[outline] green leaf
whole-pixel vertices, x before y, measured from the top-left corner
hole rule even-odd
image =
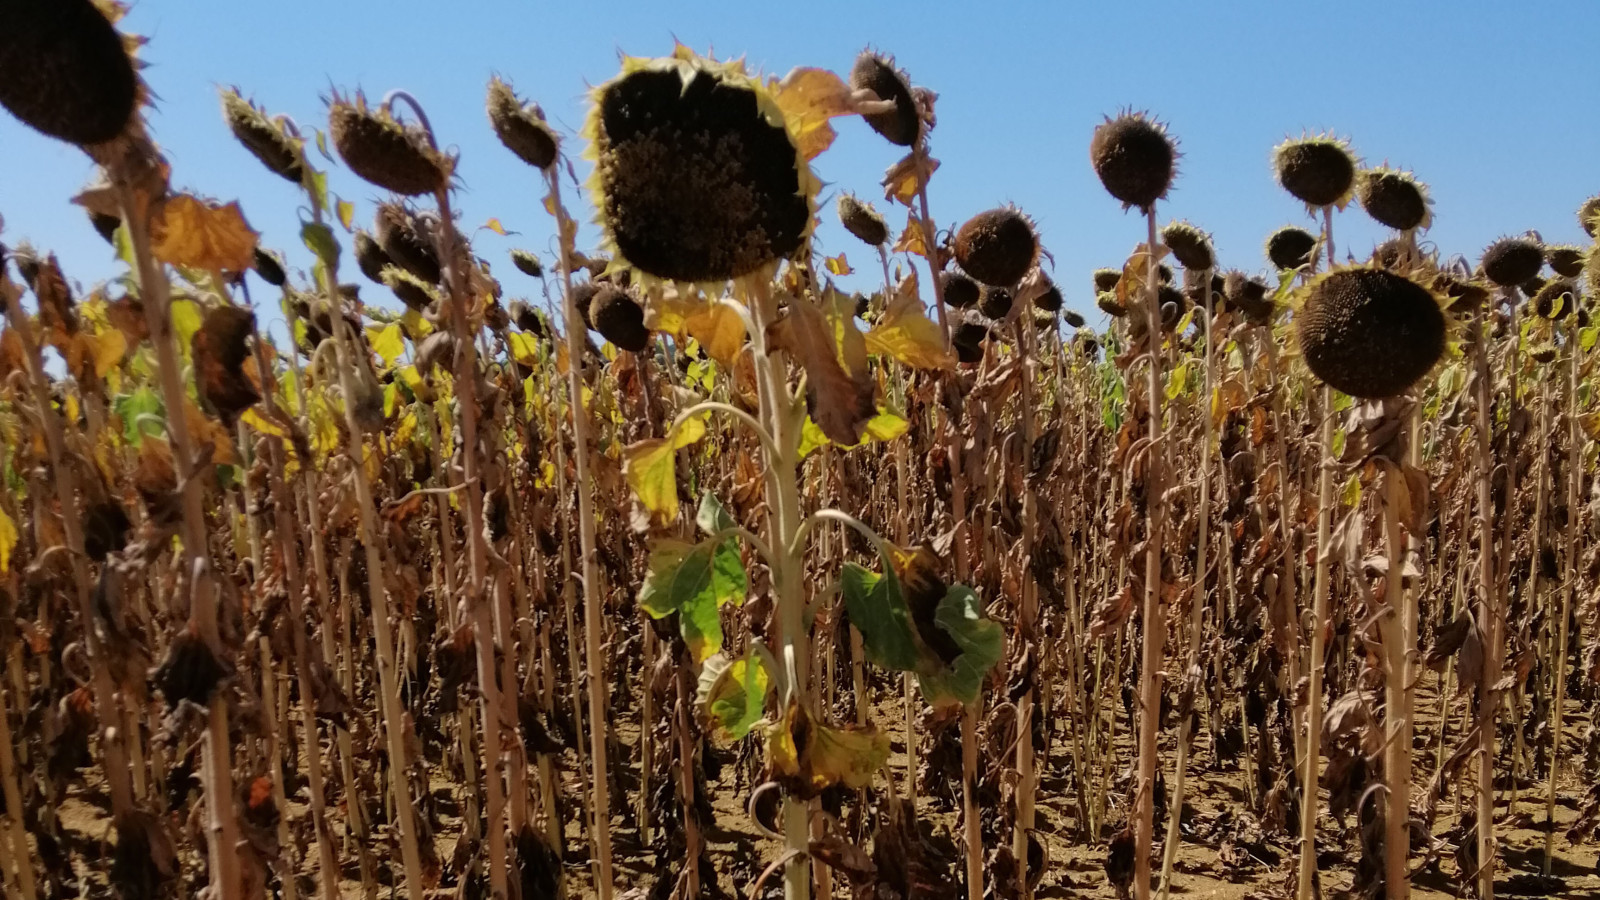
[[[897,578],[892,571],[886,574],[879,574],[853,563],[846,563],[840,575],[841,590],[849,619],[861,634],[867,659],[875,664],[897,671],[915,671],[921,662],[909,613]]]
[[[715,546],[709,541],[692,545],[676,539],[662,538],[653,543],[647,573],[638,598],[639,606],[656,619],[676,613],[679,617],[680,632],[698,661],[703,661],[721,650],[723,639],[719,609],[730,602],[741,603],[747,590],[747,577],[735,543],[729,540]]]
[[[1331,455],[1334,459],[1342,459],[1347,443],[1347,432],[1342,428],[1336,428],[1334,433],[1330,451]]]
[[[117,397],[113,403],[113,410],[123,424],[125,441],[131,446],[138,447],[145,435],[160,437],[165,432],[161,420],[164,410],[162,399],[156,391],[147,386],[141,387],[129,394]]]
[[[1592,325],[1580,330],[1579,341],[1580,346],[1585,353],[1591,351],[1600,337],[1600,326]]]
[[[703,715],[715,725],[719,734],[730,740],[739,740],[745,737],[763,716],[766,698],[771,688],[771,679],[758,655],[752,651],[745,659],[730,660],[721,652],[708,658],[702,666],[697,689],[697,705]]]
[[[315,254],[318,259],[331,268],[337,264],[340,256],[340,247],[332,231],[327,225],[316,222],[307,222],[302,226],[301,235],[304,245]]]
[[[955,702],[970,703],[977,699],[984,677],[1003,654],[1004,635],[998,623],[983,618],[981,605],[973,591],[964,585],[949,586],[935,611],[934,624],[950,636],[962,653],[948,666],[920,641],[898,577],[892,571],[881,575],[854,564],[846,564],[841,572],[841,589],[850,621],[861,634],[868,661],[893,670],[915,672],[928,702],[936,706]]]
[[[702,532],[709,536],[736,527],[736,523],[715,495],[709,491],[704,491],[696,518],[696,523]]]
[[[983,617],[983,611],[975,592],[963,585],[952,585],[940,603],[935,617],[936,624],[950,635],[963,652],[950,667],[934,673],[918,675],[919,684],[930,703],[936,706],[949,699],[968,704],[975,702],[980,692],[984,678],[1000,659],[1004,650],[1004,634],[998,624]]]

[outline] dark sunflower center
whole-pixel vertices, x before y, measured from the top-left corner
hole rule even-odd
[[[604,195],[601,200],[612,235],[624,257],[644,272],[680,281],[716,281],[738,277],[799,248],[811,212],[800,193],[795,151],[784,129],[769,124],[760,114],[753,91],[723,82],[713,74],[698,71],[685,87],[676,72],[639,72],[610,88],[602,99],[599,171]]]

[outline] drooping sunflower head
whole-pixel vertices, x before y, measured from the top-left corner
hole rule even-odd
[[[1410,172],[1380,166],[1360,172],[1357,181],[1357,196],[1362,206],[1374,220],[1390,228],[1404,232],[1420,229],[1425,231],[1432,223],[1432,201],[1426,186]]]
[[[1215,256],[1211,236],[1198,227],[1187,221],[1172,221],[1161,230],[1161,241],[1171,250],[1178,261],[1186,270],[1198,272],[1215,268]]]
[[[653,278],[692,283],[719,283],[743,277],[790,256],[808,243],[813,227],[819,183],[796,144],[791,127],[767,86],[748,73],[740,61],[721,63],[680,48],[673,56],[654,59],[625,58],[621,74],[592,91],[593,105],[584,129],[595,170],[590,182],[613,269],[633,269]]]
[[[329,100],[329,133],[336,149],[351,171],[369,183],[404,196],[431,194],[447,186],[454,171],[455,160],[435,148],[422,128],[400,122],[383,106],[371,108],[359,91],[349,98],[335,92]]]
[[[83,146],[105,143],[117,138],[129,126],[144,92],[127,41],[113,25],[124,9],[111,3],[104,11],[91,0],[19,0],[4,4],[4,27],[0,29],[0,104],[27,125],[48,136]]]
[[[236,140],[252,154],[271,172],[293,183],[300,183],[305,175],[300,142],[287,133],[281,121],[274,121],[253,103],[243,97],[235,87],[221,92],[225,120]]]
[[[1295,322],[1299,347],[1308,367],[1320,381],[1353,397],[1379,399],[1401,395],[1424,377],[1444,355],[1448,341],[1448,323],[1442,309],[1447,302],[1428,287],[1405,276],[1379,268],[1358,266],[1335,269],[1318,277],[1301,290]]]
[[[1273,163],[1277,180],[1284,189],[1312,209],[1319,209],[1331,206],[1342,208],[1348,203],[1354,187],[1359,163],[1346,141],[1329,135],[1317,135],[1288,140],[1274,148]]]
[[[1544,264],[1544,250],[1541,244],[1529,237],[1501,237],[1486,248],[1480,260],[1480,268],[1484,276],[1495,285],[1503,288],[1520,286],[1538,275]]]

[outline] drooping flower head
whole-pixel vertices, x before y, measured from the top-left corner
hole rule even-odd
[[[613,269],[632,269],[655,278],[694,283],[718,283],[746,276],[791,255],[807,243],[812,232],[819,183],[796,144],[791,128],[769,87],[746,72],[742,61],[716,62],[680,47],[672,56],[654,59],[625,58],[621,74],[592,91],[593,105],[584,129],[595,168],[590,182]]]

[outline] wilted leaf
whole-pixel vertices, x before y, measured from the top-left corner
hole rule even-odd
[[[853,726],[835,727],[816,721],[796,703],[791,701],[782,720],[766,729],[769,768],[773,777],[781,782],[792,796],[807,800],[836,783],[857,790],[870,786],[873,776],[887,761],[890,750],[889,737],[872,726]]]
[[[833,117],[851,114],[854,110],[851,88],[835,73],[819,68],[795,68],[775,86],[774,98],[782,111],[792,139],[804,158],[810,160],[826,150],[837,137],[829,121]]]
[[[1129,579],[1116,594],[1103,598],[1094,610],[1087,632],[1086,639],[1090,641],[1102,639],[1120,627],[1130,617],[1136,601],[1135,583]]]
[[[864,337],[869,352],[890,356],[909,367],[924,369],[946,369],[955,367],[955,356],[946,345],[944,332],[937,323],[929,319],[919,294],[916,273],[912,272],[896,286],[895,296]]]
[[[501,222],[498,218],[490,218],[483,227],[501,236],[506,236],[508,233]]]
[[[207,407],[217,415],[230,430],[241,412],[261,400],[260,395],[241,368],[250,355],[245,341],[254,333],[255,319],[252,311],[224,304],[208,312],[199,330],[192,339],[191,345],[200,397]]]
[[[237,202],[222,205],[212,204],[188,194],[180,194],[167,199],[153,218],[151,225],[152,252],[163,263],[208,271],[215,270],[242,272],[252,267],[258,234],[247,225]]]
[[[906,226],[896,241],[892,249],[896,252],[904,252],[928,258],[928,244],[920,220],[912,213],[908,212]]]
[[[664,526],[675,520],[678,514],[678,503],[674,461],[675,451],[699,441],[704,435],[706,428],[704,416],[696,416],[684,421],[669,438],[655,438],[638,441],[623,450],[623,469],[625,477],[643,506],[651,512],[656,522]]]
[[[924,546],[913,552],[897,551],[895,569],[881,575],[849,563],[841,571],[841,590],[850,620],[861,634],[868,660],[893,670],[915,672],[926,698],[935,706],[953,702],[970,703],[977,699],[984,678],[1003,653],[1004,636],[998,624],[984,618],[975,594],[963,585],[946,586],[937,571],[931,549]]]
[[[766,697],[770,689],[770,677],[757,655],[753,652],[743,659],[730,660],[720,652],[705,660],[702,666],[697,689],[697,705],[703,716],[716,726],[720,734],[730,740],[740,740],[746,736],[763,715]]]
[[[934,622],[945,633],[951,636],[961,652],[950,666],[933,673],[918,673],[919,684],[931,705],[939,706],[953,700],[962,704],[971,704],[977,700],[985,677],[1004,654],[1004,634],[998,624],[983,617],[982,607],[976,595],[970,588],[960,584],[951,586],[937,606]]]
[[[830,289],[822,307],[797,298],[789,302],[785,316],[769,327],[768,342],[770,347],[790,353],[807,373],[808,406],[811,417],[830,440],[846,445],[858,443],[865,424],[873,417],[875,387],[868,371],[865,340],[854,324],[853,303]]]
[[[845,253],[840,253],[838,256],[825,258],[824,263],[826,269],[832,274],[836,276],[842,276],[853,274],[854,270],[849,264]]]
[[[909,208],[919,191],[939,166],[939,162],[931,157],[912,153],[904,157],[887,171],[882,182],[886,199],[892,199]]]
[[[1126,307],[1131,307],[1134,302],[1143,299],[1147,288],[1151,254],[1147,245],[1141,242],[1126,262],[1116,288],[1116,295],[1119,303]],[[1154,260],[1157,264],[1169,252],[1165,246],[1159,246]]]
[[[844,451],[869,443],[891,441],[903,435],[909,430],[910,424],[906,419],[881,407],[878,412],[863,428],[860,443],[841,446]],[[799,447],[799,455],[803,459],[822,447],[833,444],[809,416],[803,422]]]

